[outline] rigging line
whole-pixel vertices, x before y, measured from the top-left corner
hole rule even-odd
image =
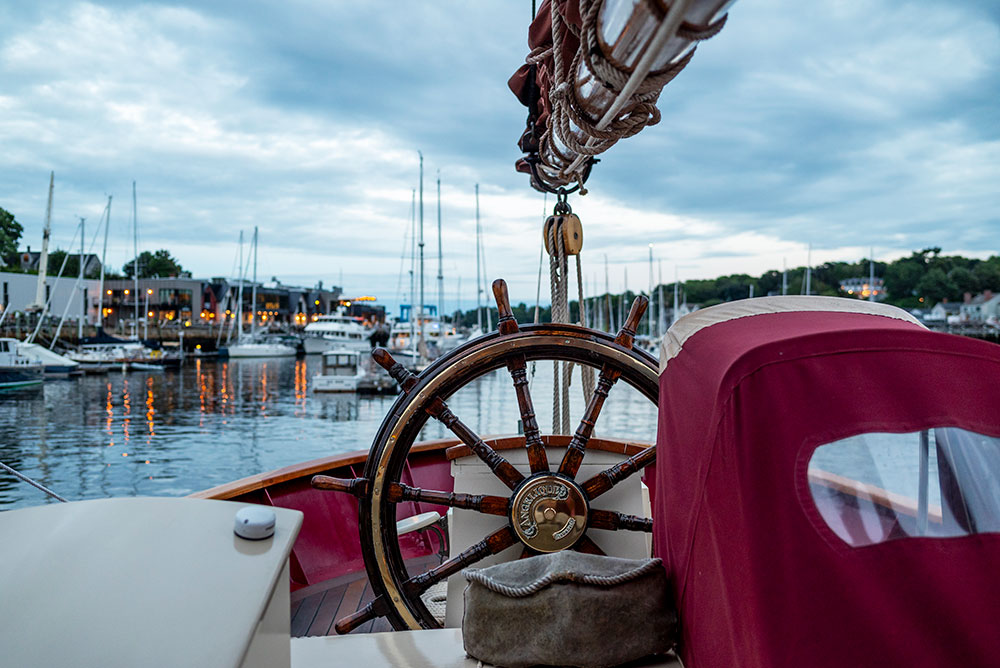
[[[0,467],[17,478],[33,486],[61,502],[67,503],[68,500],[51,490],[23,474],[10,467],[2,462],[0,462]]]
[[[33,343],[40,329],[51,304],[55,291],[51,289],[42,310],[39,315],[39,319],[37,324],[31,335],[24,341],[27,343]],[[61,278],[69,257],[69,252],[66,252],[59,272],[56,277],[57,280]],[[80,225],[77,225],[72,238],[68,247],[72,248],[75,242],[77,233],[80,229]]]
[[[52,338],[49,346],[49,350],[53,350],[69,311],[72,302],[73,294],[80,288],[82,274],[81,270],[74,284],[68,299],[55,334]],[[78,258],[78,263],[79,267],[83,268],[84,259],[92,254],[100,229],[100,223],[97,224],[90,247],[85,254]],[[85,219],[81,217],[80,227],[82,236],[84,233],[83,224]],[[86,304],[81,293],[81,301],[84,301],[83,308],[84,314],[87,311]],[[82,238],[81,244],[82,246],[84,241]]]
[[[543,256],[545,245],[544,237],[540,245],[539,266],[536,290],[536,303],[534,313],[534,324],[539,324],[540,318],[540,290],[543,262]],[[542,215],[543,225],[547,219],[547,193],[544,193],[543,204],[543,211]]]

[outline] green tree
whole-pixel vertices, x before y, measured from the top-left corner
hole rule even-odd
[[[0,262],[5,262],[17,253],[19,241],[23,232],[23,228],[15,219],[14,215],[0,207]]]
[[[955,283],[958,293],[962,294],[967,293],[976,294],[980,288],[978,277],[970,270],[962,266],[956,266],[948,272],[948,278]]]
[[[176,259],[171,256],[168,250],[162,248],[152,253],[144,251],[138,255],[138,262],[139,278],[144,278],[178,276],[183,272],[183,268]],[[123,272],[126,278],[132,278],[135,267],[134,259],[123,265]]]
[[[988,260],[978,263],[973,269],[973,273],[978,281],[979,288],[982,290],[989,289],[995,291],[1000,291],[1000,256],[993,256]]]
[[[919,296],[924,297],[927,304],[932,304],[947,299],[954,300],[961,296],[957,286],[941,268],[933,268],[926,273],[919,281],[916,286],[916,290]]]

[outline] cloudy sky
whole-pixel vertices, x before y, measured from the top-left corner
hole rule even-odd
[[[96,224],[109,194],[113,196],[108,263],[120,267],[131,255],[131,182],[137,182],[140,247],[167,248],[197,276],[233,275],[239,231],[260,227],[260,276],[297,284],[342,283],[347,294],[374,293],[390,305],[406,297],[411,194],[418,181],[418,149],[424,153],[428,296],[436,294],[436,176],[440,171],[446,308],[475,301],[474,186],[478,182],[489,275],[509,278],[513,299],[534,303],[544,200],[513,167],[526,114],[505,86],[525,55],[530,3],[494,0],[415,2],[300,0],[278,3],[13,1],[0,4],[0,203],[25,226],[24,243],[39,248],[49,170],[56,172],[53,246],[69,247],[78,216]],[[603,284],[606,255],[613,290],[646,286],[649,243],[666,278],[699,278],[804,265],[810,243],[814,262],[878,257],[889,260],[930,245],[978,258],[1000,253],[1000,5],[993,1],[740,0],[722,34],[701,46],[692,63],[661,96],[662,122],[604,154],[588,185],[591,194],[571,201],[585,228],[585,282]]]

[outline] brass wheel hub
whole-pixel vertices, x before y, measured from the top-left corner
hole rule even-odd
[[[587,524],[588,505],[584,494],[573,481],[553,474],[541,474],[527,479],[517,490],[512,498],[510,508],[512,526],[520,541],[533,550],[548,553],[561,551],[574,545],[584,534]]]

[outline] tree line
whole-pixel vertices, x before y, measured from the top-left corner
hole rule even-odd
[[[885,297],[882,301],[905,309],[930,308],[940,301],[962,302],[966,294],[975,295],[987,290],[1000,294],[1000,255],[983,260],[955,255],[942,255],[939,246],[918,251],[892,262],[874,261],[874,275],[884,280]],[[710,279],[698,279],[681,282],[678,287],[682,300],[703,307],[750,297],[752,285],[754,296],[782,295],[782,282],[786,281],[786,294],[805,294],[807,268],[803,266],[782,271],[773,269],[761,275],[733,274]],[[841,282],[853,278],[868,278],[871,270],[868,258],[854,262],[827,262],[811,268],[809,280],[811,295],[851,297],[840,288]],[[596,299],[604,310],[611,301],[612,312],[618,314],[619,300],[624,300],[625,311],[637,293],[628,290],[625,294],[599,294]],[[519,323],[533,322],[535,308],[521,303],[512,307]],[[476,309],[454,313],[455,322],[468,327],[477,324]],[[666,308],[672,307],[674,284],[670,283],[654,289],[654,301],[663,292]],[[540,308],[540,322],[549,322],[551,318],[549,306]],[[570,302],[571,320],[578,320],[578,303]],[[492,323],[496,323],[496,309],[492,308]]]

